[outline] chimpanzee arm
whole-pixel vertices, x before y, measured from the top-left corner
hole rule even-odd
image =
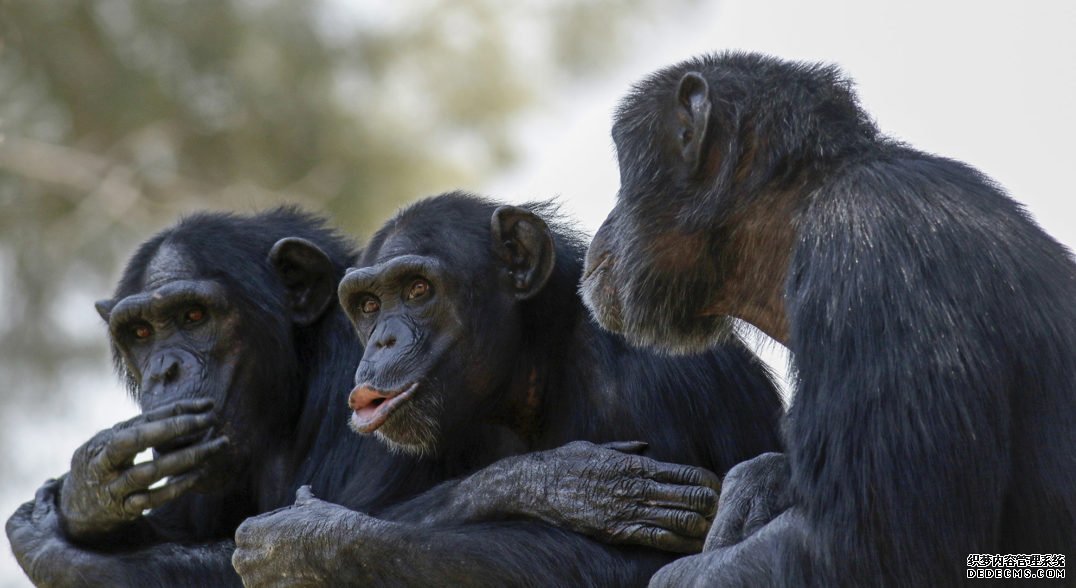
[[[638,441],[599,445],[577,440],[557,449],[507,458],[463,479],[446,482],[415,498],[377,513],[378,518],[430,527],[458,523],[490,521],[526,517],[613,543],[639,545],[677,552],[692,553],[700,551],[716,505],[720,482],[716,475],[702,468],[660,462],[636,454],[647,445]]]
[[[188,435],[200,433],[215,422],[210,413],[212,402],[200,399],[183,401],[135,417],[98,433],[73,453],[70,472],[40,488],[33,501],[23,505],[7,522],[6,528],[15,557],[31,579],[38,585],[121,585],[168,577],[170,584],[182,585],[186,572],[189,578],[213,577],[215,573],[236,582],[230,566],[231,541],[199,540],[181,522],[189,506],[187,493],[199,479],[201,465],[207,458],[227,445],[227,439],[216,438],[134,465],[135,455],[148,448]],[[159,479],[168,477],[166,484],[150,489]],[[152,515],[143,515],[145,509],[153,509]]]
[[[87,586],[217,586],[240,585],[239,579],[229,563],[235,544],[229,539],[197,543],[159,543],[140,548],[122,551],[95,550],[73,543],[63,531],[57,505],[61,481],[49,480],[37,493],[34,500],[21,505],[6,523],[6,532],[17,561],[35,585],[72,587]]]
[[[316,499],[306,487],[299,490],[295,506],[246,520],[237,531],[234,564],[246,586],[313,586],[338,585],[387,586],[463,585],[468,586],[599,586],[640,585],[673,556],[656,551],[605,545],[586,537],[535,522],[513,521],[433,528],[381,520]]]

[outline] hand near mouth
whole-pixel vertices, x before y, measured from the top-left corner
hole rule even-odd
[[[158,507],[192,490],[199,482],[210,459],[229,446],[227,436],[211,433],[217,421],[211,400],[190,398],[137,416],[98,433],[75,452],[70,472],[60,491],[60,517],[68,536],[77,539],[98,538],[140,518],[145,510]],[[152,447],[163,450],[152,460],[134,464],[136,454]],[[152,487],[165,477],[168,481],[160,487]]]

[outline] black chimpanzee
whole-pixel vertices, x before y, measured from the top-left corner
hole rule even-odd
[[[68,474],[43,486],[34,502],[25,504],[8,520],[7,531],[19,563],[35,583],[48,585],[235,584],[239,579],[230,568],[231,534],[242,519],[287,502],[300,479],[328,492],[355,471],[360,442],[342,442],[330,433],[343,426],[331,394],[340,384],[340,367],[356,357],[328,298],[344,268],[355,258],[354,248],[318,220],[287,208],[249,217],[211,214],[193,215],[144,243],[130,260],[112,298],[97,303],[98,312],[107,323],[116,366],[143,413],[98,434],[76,451]],[[316,242],[329,256],[319,280],[303,280],[305,259],[287,242],[273,250],[276,240],[291,236]],[[156,459],[137,465],[132,463],[136,453],[154,447]],[[156,489],[150,486],[166,476],[168,483]]]
[[[1076,269],[1069,251],[1049,237],[993,181],[963,163],[920,152],[883,136],[858,104],[850,82],[836,67],[787,62],[755,54],[729,53],[694,59],[659,71],[637,86],[619,107],[613,130],[621,171],[619,200],[588,251],[584,297],[602,324],[636,343],[677,351],[701,350],[727,336],[729,315],[748,321],[791,348],[799,381],[787,423],[788,456],[768,455],[736,467],[726,479],[718,515],[703,554],[678,561],[656,575],[655,585],[948,585],[964,582],[969,554],[1044,553],[1075,555],[1076,526]]]
[[[668,358],[630,348],[619,337],[603,331],[589,317],[577,292],[586,242],[559,223],[550,228],[540,216],[549,208],[503,206],[458,192],[424,200],[402,211],[376,234],[361,258],[360,269],[350,270],[339,286],[340,300],[366,347],[350,398],[352,429],[376,436],[400,453],[425,456],[424,461],[453,469],[481,467],[489,457],[474,432],[483,427],[499,427],[525,450],[539,450],[574,440],[644,439],[652,457],[724,471],[740,460],[777,448],[780,400],[763,364],[737,341],[689,358]],[[330,584],[422,585],[424,579],[439,578],[438,585],[639,585],[673,556],[650,549],[615,547],[538,522],[493,518],[485,524],[427,527],[389,523],[305,496],[293,508],[247,520],[237,531],[235,563],[244,580],[258,585],[284,573],[309,573]],[[701,482],[699,469],[661,464],[636,470],[637,478],[610,485],[601,493],[610,499],[626,491],[647,497],[647,507],[607,515],[605,537],[640,534],[672,550],[698,549],[688,536],[706,528],[706,493],[681,485]],[[519,494],[517,508],[561,526],[580,510],[578,490],[547,483],[546,505],[534,506],[534,496]],[[533,479],[557,480],[559,464],[531,461]],[[657,527],[681,530],[661,538]],[[444,507],[428,499],[426,512]],[[334,565],[335,575],[319,575]]]
[[[629,491],[615,502],[596,502],[593,489],[635,478],[634,469],[667,466],[611,448],[578,446],[507,460],[468,479],[421,498],[418,508],[433,500],[444,506],[435,512],[409,508],[404,499],[444,479],[447,474],[348,432],[345,401],[353,368],[363,355],[350,324],[336,302],[337,284],[346,267],[355,261],[354,249],[315,218],[287,208],[250,217],[206,213],[190,217],[146,242],[131,259],[112,299],[97,304],[108,325],[116,363],[144,413],[97,435],[75,453],[69,475],[48,483],[10,518],[6,529],[19,564],[38,585],[144,586],[225,585],[240,582],[231,565],[234,531],[242,519],[289,503],[299,484],[311,484],[323,496],[394,519],[461,520],[490,513],[529,514],[519,505],[521,496],[530,496],[526,508],[542,508],[549,482],[577,498],[570,519],[561,522],[594,534],[605,530],[604,519],[648,498]],[[532,462],[556,465],[556,477],[534,480]],[[717,494],[707,488],[677,487],[685,493],[707,493],[711,513]],[[135,465],[134,455],[152,447],[154,460]],[[652,539],[635,533],[624,541],[647,543]],[[701,546],[702,533],[689,533],[689,540]]]

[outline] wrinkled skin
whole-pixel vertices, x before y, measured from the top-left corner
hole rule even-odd
[[[348,552],[350,545],[349,538],[354,536],[373,537],[392,525],[356,511],[315,498],[309,486],[304,486],[297,491],[295,504],[248,519],[235,532],[236,549],[232,557],[233,566],[242,577],[246,586],[328,586],[343,561],[355,564]]]
[[[649,546],[680,553],[696,553],[703,547],[698,537],[704,537],[710,526],[721,483],[717,476],[703,468],[659,462],[631,454],[644,448],[645,444],[638,442],[609,443],[604,446],[616,451],[596,451],[592,443],[577,440],[559,449],[536,453],[516,458],[526,463],[520,468],[527,473],[525,487],[544,488],[546,492],[520,494],[521,507],[534,517],[551,524],[589,535],[610,543]]]
[[[739,543],[788,509],[792,503],[790,492],[790,474],[787,456],[779,453],[766,453],[737,465],[729,471],[724,480],[718,507],[718,514],[707,536],[704,551],[710,551]]]
[[[496,520],[509,516],[525,516],[616,544],[649,546],[684,553],[699,552],[712,519],[720,486],[717,476],[702,468],[660,462],[635,454],[645,448],[644,442],[623,442],[598,445],[579,440],[557,449],[506,458],[459,482],[449,482],[439,490],[449,492],[457,516],[471,521]],[[379,540],[389,545],[403,541],[406,535],[445,523],[440,508],[428,508],[414,514],[392,517],[402,522],[398,526],[321,501],[311,501],[308,494],[300,494],[293,508],[281,509],[246,520],[237,531],[234,564],[247,586],[288,585],[293,581],[340,581],[340,538],[361,537],[359,544],[367,546]],[[369,549],[354,547],[355,552],[347,560],[362,568],[378,566]],[[306,521],[304,512],[333,515]],[[287,573],[286,583],[276,584],[272,579]],[[376,531],[376,537],[367,537],[367,531]]]
[[[644,442],[616,442],[599,445],[585,441],[575,441],[555,449],[535,452],[503,459],[464,479],[445,483],[437,488],[443,499],[451,500],[453,508],[465,513],[468,521],[487,521],[522,516],[595,538],[611,544],[644,546],[672,552],[695,553],[701,549],[712,519],[720,490],[720,479],[705,468],[661,462],[638,454],[647,448]],[[436,526],[444,520],[439,508],[432,503],[405,515],[390,518]]]
[[[48,480],[37,492],[34,500],[21,505],[7,524],[7,533],[21,566],[37,586],[64,588],[97,588],[101,586],[175,586],[179,585],[222,586],[237,584],[232,569],[219,565],[229,557],[233,549],[232,540],[212,541],[194,545],[160,544],[138,551],[111,551],[79,548],[67,540],[58,506],[60,490],[66,480]],[[197,578],[186,582],[165,581],[160,578]],[[154,574],[147,578],[146,568],[153,568]]]
[[[689,585],[755,585],[780,582],[777,576],[767,576],[770,572],[764,567],[755,571],[747,584],[735,573],[725,575],[715,563],[725,557],[730,561],[735,559],[739,549],[750,549],[750,540],[760,529],[767,528],[767,534],[801,522],[797,514],[789,510],[793,503],[790,493],[790,474],[787,456],[779,453],[766,453],[737,465],[729,471],[724,480],[716,517],[707,537],[703,552],[708,554],[707,558],[683,558],[664,567],[652,578],[650,585],[675,587]]]
[[[60,512],[67,535],[74,540],[91,540],[114,531],[140,518],[144,511],[161,506],[191,490],[198,483],[201,468],[210,457],[228,446],[228,437],[213,438],[162,456],[157,459],[134,465],[134,457],[142,451],[182,438],[201,434],[215,424],[211,399],[179,402],[135,417],[100,432],[76,450],[60,498]],[[167,476],[168,482],[154,490],[148,488]]]

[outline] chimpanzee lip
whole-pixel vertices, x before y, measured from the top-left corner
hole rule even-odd
[[[360,391],[372,392],[377,396],[356,408],[352,402],[353,413],[351,419],[353,428],[356,432],[367,434],[375,431],[382,426],[395,411],[411,397],[418,388],[418,382],[414,382],[398,390],[392,391],[379,390],[368,384],[359,385],[352,391],[352,395]]]

